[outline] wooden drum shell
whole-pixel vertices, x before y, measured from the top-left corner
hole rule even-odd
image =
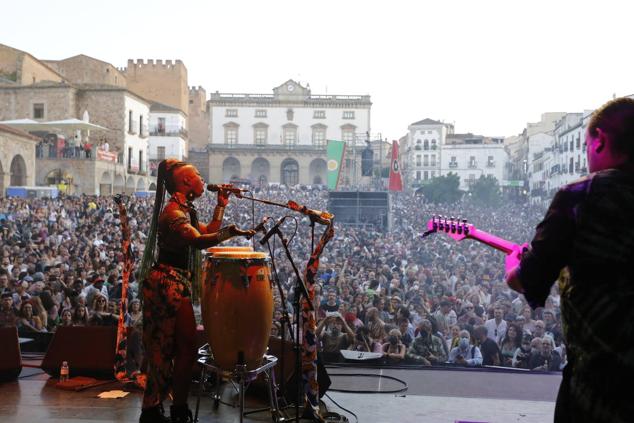
[[[240,352],[244,353],[244,361],[249,370],[259,367],[268,345],[273,316],[273,291],[270,275],[269,260],[265,254],[249,251],[242,247],[237,251],[234,246],[221,249],[217,247],[206,256],[203,271],[202,295],[201,310],[206,334],[215,363],[224,370],[232,371],[238,362]]]

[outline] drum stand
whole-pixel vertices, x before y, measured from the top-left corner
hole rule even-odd
[[[194,420],[196,423],[198,420],[199,409],[201,396],[204,390],[204,382],[209,373],[215,373],[216,379],[213,393],[211,396],[214,401],[214,409],[218,408],[220,402],[221,394],[220,389],[223,375],[228,378],[239,395],[240,423],[242,423],[245,415],[250,413],[245,413],[245,392],[249,383],[256,379],[263,372],[270,404],[269,408],[258,410],[256,412],[270,410],[272,419],[274,423],[286,421],[281,412],[278,405],[277,390],[273,368],[277,363],[277,357],[270,355],[264,355],[262,365],[255,369],[248,371],[245,364],[237,364],[232,372],[219,368],[215,363],[206,346],[198,350],[199,356],[198,362],[202,368],[200,378]]]

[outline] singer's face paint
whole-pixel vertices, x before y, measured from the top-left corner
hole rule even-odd
[[[195,196],[197,198],[201,196],[204,193],[205,185],[204,181],[197,168],[192,165],[187,165],[183,170],[183,177],[189,181],[190,190]]]

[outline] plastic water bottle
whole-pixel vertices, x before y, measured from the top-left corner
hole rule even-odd
[[[64,382],[68,381],[69,377],[69,367],[67,361],[63,361],[60,371],[60,376],[59,380],[60,382]]]

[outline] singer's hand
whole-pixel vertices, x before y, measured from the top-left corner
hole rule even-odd
[[[255,236],[256,231],[252,230],[245,230],[239,229],[235,224],[234,226],[233,224],[229,226],[231,233],[234,236],[243,236],[249,238],[251,238],[254,234]]]
[[[221,190],[218,190],[217,199],[217,205],[221,207],[225,207],[227,206],[229,202],[229,198],[231,194],[231,191],[223,189],[219,189]]]

